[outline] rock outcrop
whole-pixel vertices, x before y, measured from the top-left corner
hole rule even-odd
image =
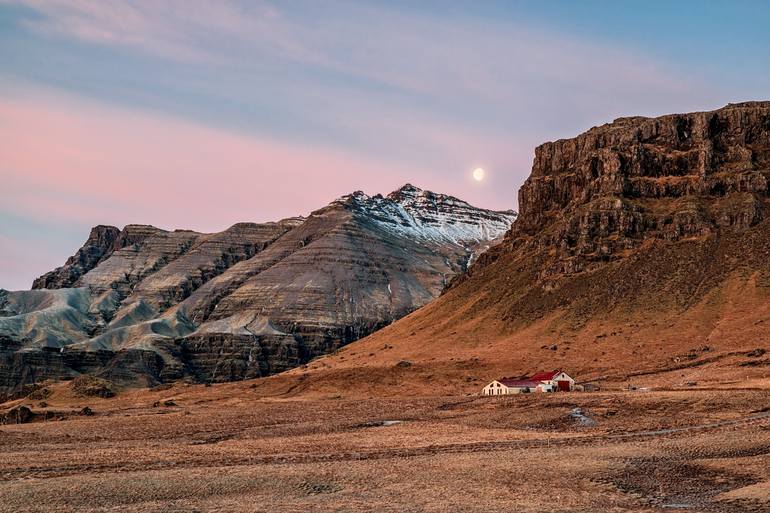
[[[541,278],[557,278],[598,268],[610,261],[625,258],[644,243],[654,240],[673,242],[731,231],[745,231],[766,218],[770,159],[770,102],[749,102],[729,105],[717,111],[668,115],[657,118],[629,117],[592,129],[575,138],[546,143],[536,148],[532,172],[519,191],[520,216],[506,237],[505,243],[486,256],[480,267],[500,255],[524,245],[529,251],[548,251],[547,265],[541,269]]]
[[[34,280],[32,288],[37,289],[46,288],[50,289],[72,287],[80,278],[84,274],[91,270],[100,262],[110,255],[123,240],[118,240],[121,233],[117,227],[100,225],[92,228],[87,240],[77,253],[69,258],[64,265]]]
[[[223,381],[262,376],[292,368],[367,335],[418,308],[439,295],[449,281],[506,232],[515,218],[514,212],[496,212],[476,208],[458,199],[407,185],[385,197],[356,192],[336,200],[306,218],[293,218],[273,223],[239,223],[220,233],[204,234],[186,230],[168,231],[145,225],[94,228],[84,246],[60,268],[36,280],[32,291],[0,292],[0,389],[8,391],[29,382],[86,374],[99,375],[117,383],[150,384],[187,377],[199,381]]]

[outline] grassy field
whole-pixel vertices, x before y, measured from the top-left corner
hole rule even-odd
[[[742,513],[770,511],[770,383],[754,381],[752,388],[631,391],[541,394],[500,397],[457,396],[414,398],[268,398],[247,383],[204,386],[179,385],[161,390],[132,390],[109,399],[77,396],[66,384],[53,385],[44,402],[27,399],[3,405],[4,410],[23,402],[39,414],[31,423],[0,425],[0,511],[17,512],[197,512],[417,511],[508,512],[661,512],[665,511]],[[87,405],[94,411],[91,416],[78,413]]]

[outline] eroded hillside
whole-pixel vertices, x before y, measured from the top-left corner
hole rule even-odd
[[[239,223],[220,233],[204,234],[186,230],[165,231],[151,226],[129,225],[122,230],[105,226],[95,226],[84,246],[61,267],[35,280],[33,291],[3,292],[0,296],[0,388],[11,390],[25,383],[90,373],[128,384],[148,384],[185,378],[208,382],[258,377],[289,369],[367,335],[436,298],[451,279],[506,232],[517,214],[478,209],[458,199],[407,185],[387,196],[369,197],[360,191],[340,198],[304,218],[293,218],[273,223]]]

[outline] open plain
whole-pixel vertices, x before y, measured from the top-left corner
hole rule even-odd
[[[6,512],[209,512],[406,511],[519,512],[661,512],[665,511],[742,513],[770,511],[770,381],[757,379],[720,387],[622,390],[620,386],[599,391],[490,397],[469,395],[381,398],[346,395],[265,396],[257,381],[205,386],[180,384],[153,390],[127,390],[112,398],[82,397],[67,383],[50,385],[35,395],[2,405],[5,410],[25,404],[36,414],[28,423],[0,425],[0,511]],[[81,412],[88,405],[91,415]]]

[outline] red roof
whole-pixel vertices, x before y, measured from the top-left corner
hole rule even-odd
[[[539,382],[542,381],[548,381],[552,380],[555,376],[561,372],[560,370],[553,370],[555,371],[542,372],[535,374],[528,379]]]
[[[508,387],[517,388],[526,387],[533,388],[537,387],[540,383],[529,379],[520,379],[502,378],[497,381]]]

